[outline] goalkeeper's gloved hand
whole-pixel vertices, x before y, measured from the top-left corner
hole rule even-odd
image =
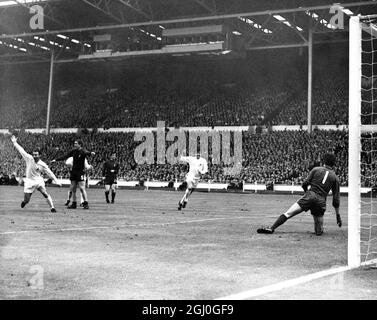
[[[341,214],[336,214],[337,225],[340,227],[342,226],[342,221],[340,215]]]

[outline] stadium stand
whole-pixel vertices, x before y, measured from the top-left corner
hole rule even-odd
[[[290,184],[300,184],[305,177],[310,167],[321,158],[318,150],[332,150],[337,154],[338,160],[342,165],[338,167],[337,172],[342,185],[347,185],[347,167],[342,164],[348,163],[348,136],[346,131],[340,130],[327,131],[323,130],[315,130],[311,135],[304,131],[281,131],[265,133],[260,135],[247,132],[243,132],[243,161],[241,173],[234,176],[224,175],[224,164],[213,165],[209,162],[209,172],[205,175],[204,180],[216,182],[222,182],[241,181],[266,184],[270,182],[277,184],[281,183]],[[136,165],[134,158],[135,147],[141,142],[134,142],[134,133],[89,133],[80,137],[88,150],[93,151],[97,154],[89,159],[94,168],[90,175],[94,178],[101,178],[101,164],[113,151],[119,155],[120,168],[119,177],[128,181],[150,180],[167,181],[182,180],[186,172],[184,165],[177,164],[173,165],[168,164]],[[42,158],[49,161],[71,149],[74,140],[78,135],[69,133],[52,134],[48,137],[42,134],[36,134],[21,132],[18,137],[27,150],[37,147],[41,150]],[[16,172],[19,177],[23,176],[22,158],[20,159],[9,141],[9,136],[0,135],[0,144],[4,152],[0,154],[1,171],[9,174]],[[63,163],[58,163],[51,166],[58,177],[69,178],[68,170]]]
[[[304,125],[307,121],[307,88],[306,69],[288,55],[278,57],[222,62],[221,66],[215,62],[202,61],[194,62],[195,68],[192,67],[193,62],[177,62],[143,65],[130,70],[123,66],[115,73],[112,69],[111,81],[105,81],[103,74],[110,71],[106,69],[95,71],[90,75],[84,70],[58,72],[55,81],[55,93],[53,97],[50,122],[52,128],[104,128],[155,127],[158,120],[164,120],[167,126],[242,126],[265,125]],[[347,96],[348,98],[347,77],[338,64],[329,69],[333,62],[328,58],[323,66],[317,63],[314,70],[312,118],[313,125],[344,124],[348,123]],[[22,93],[17,79],[0,88],[0,113],[5,116],[0,118],[0,128],[44,128],[47,114],[47,98],[46,81],[41,81],[40,87],[36,84],[23,86]],[[29,79],[30,83],[39,83],[34,79]],[[299,60],[305,61],[304,57],[297,56]],[[266,61],[271,61],[271,65],[266,66]],[[328,73],[332,73],[334,77],[327,77]]]
[[[138,143],[134,141],[132,132],[96,132],[96,128],[143,128],[156,127],[157,121],[165,121],[166,127],[258,126],[256,132],[243,132],[243,156],[242,171],[235,176],[224,175],[224,164],[209,164],[209,171],[204,178],[215,182],[277,184],[300,184],[311,166],[321,158],[317,150],[336,150],[340,165],[337,173],[343,186],[347,185],[348,141],[347,132],[342,130],[332,131],[315,130],[311,135],[304,131],[261,132],[263,128],[279,125],[305,125],[307,120],[307,82],[304,56],[297,55],[297,60],[292,60],[292,50],[286,55],[274,53],[269,56],[265,53],[254,60],[230,61],[221,63],[202,61],[176,62],[120,67],[117,73],[111,70],[112,81],[104,81],[106,69],[91,70],[92,77],[79,67],[58,72],[55,81],[55,93],[52,100],[51,128],[75,128],[88,133],[80,135],[86,148],[97,153],[89,160],[94,167],[91,177],[101,177],[101,163],[112,152],[119,154],[120,168],[119,177],[128,181],[151,180],[167,181],[182,180],[186,171],[183,165],[136,165],[134,158],[134,150]],[[28,129],[45,127],[47,98],[45,74],[40,84],[34,79],[23,79],[22,92],[17,81],[10,81],[0,88],[0,129]],[[340,63],[335,63],[330,59],[317,59],[325,62],[316,64],[313,82],[313,125],[341,125],[348,123],[347,80]],[[69,150],[77,135],[70,133],[52,134],[48,135],[24,133],[19,134],[26,149],[35,146],[40,147],[44,159],[48,161]],[[17,171],[17,176],[22,177],[22,163],[5,136],[1,136],[0,141],[3,151],[0,156],[0,170],[9,175]],[[68,170],[63,163],[54,164],[53,169],[58,177],[68,178]],[[333,74],[332,78],[326,77],[329,72]],[[27,76],[23,69],[20,74]],[[266,59],[272,64],[265,64]]]

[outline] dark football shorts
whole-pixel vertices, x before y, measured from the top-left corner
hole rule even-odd
[[[297,202],[300,207],[306,212],[306,211],[310,210],[312,215],[315,216],[323,216],[326,210],[326,199],[320,196],[319,195],[312,191],[307,191],[302,198],[300,198]]]
[[[117,183],[116,179],[106,177],[104,181],[104,184],[107,185],[117,184]]]
[[[82,173],[78,172],[75,172],[71,171],[70,175],[70,179],[71,181],[80,182],[85,180],[85,175],[81,172]]]

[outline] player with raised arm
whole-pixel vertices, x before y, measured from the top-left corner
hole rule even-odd
[[[51,196],[47,192],[42,174],[44,173],[50,177],[55,184],[61,186],[53,172],[49,168],[46,163],[41,160],[40,157],[39,151],[34,150],[31,155],[26,152],[22,146],[18,144],[17,139],[13,134],[11,140],[14,146],[17,150],[22,156],[26,163],[26,176],[24,180],[24,199],[21,203],[21,208],[24,208],[26,204],[30,202],[31,197],[35,190],[38,190],[46,199],[50,207],[51,212],[54,213],[56,212]]]
[[[185,182],[187,185],[184,195],[178,204],[178,211],[186,207],[189,197],[193,192],[197,186],[202,174],[208,173],[208,165],[206,160],[200,156],[200,153],[197,153],[196,157],[190,156],[181,156],[180,159],[181,162],[185,162],[189,164],[189,171],[186,175],[186,179]]]
[[[334,155],[330,153],[326,153],[323,158],[323,166],[316,167],[311,170],[306,180],[303,182],[302,186],[305,192],[304,196],[302,197],[287,210],[284,214],[280,215],[271,227],[264,227],[257,230],[258,233],[272,234],[278,227],[294,216],[302,212],[310,210],[314,220],[314,226],[315,234],[319,236],[323,234],[323,218],[326,208],[326,199],[329,192],[332,191],[333,199],[332,203],[335,210],[337,223],[340,228],[342,226],[342,222],[339,211],[340,201],[339,180],[333,169],[336,160]]]
[[[110,204],[109,196],[110,190],[111,188],[111,203],[114,203],[116,194],[117,182],[117,175],[119,171],[119,164],[116,160],[116,153],[112,153],[109,160],[108,160],[103,163],[103,167],[102,174],[105,187],[105,194],[106,202]]]
[[[67,207],[69,209],[77,209],[77,202],[76,197],[77,187],[79,187],[81,193],[84,201],[83,206],[84,209],[89,209],[88,199],[87,194],[85,188],[85,161],[87,157],[96,153],[88,151],[83,148],[83,144],[81,140],[74,140],[74,147],[71,151],[59,158],[53,160],[50,162],[62,161],[67,159],[71,157],[73,158],[72,168],[70,172],[70,177],[72,193],[72,204]]]

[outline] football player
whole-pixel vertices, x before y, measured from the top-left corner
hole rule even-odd
[[[186,175],[185,183],[186,185],[186,189],[184,195],[178,204],[178,211],[186,207],[188,200],[189,196],[193,193],[202,175],[208,172],[208,165],[206,160],[200,156],[200,153],[197,153],[196,157],[191,156],[185,157],[187,156],[181,156],[180,159],[181,162],[185,162],[189,164],[189,171]]]
[[[81,140],[74,140],[74,147],[71,151],[59,158],[52,160],[51,162],[61,161],[73,157],[73,161],[72,168],[70,174],[71,185],[72,193],[72,204],[67,207],[69,209],[77,209],[77,204],[76,197],[77,187],[79,187],[81,193],[84,201],[83,206],[84,209],[89,209],[87,194],[85,188],[85,161],[87,157],[91,155],[95,155],[95,153],[88,151],[83,148],[83,144]]]
[[[294,216],[302,212],[310,210],[314,220],[314,228],[315,234],[319,236],[323,234],[323,218],[326,208],[326,198],[331,189],[333,197],[332,204],[335,210],[337,223],[340,228],[342,226],[342,222],[339,211],[340,201],[340,193],[339,180],[333,169],[335,162],[335,155],[331,153],[326,153],[323,158],[323,166],[314,167],[310,172],[308,176],[301,186],[305,192],[304,196],[302,197],[295,203],[283,214],[278,217],[274,224],[270,227],[259,228],[256,232],[260,233],[271,234],[281,225]]]
[[[104,162],[103,167],[103,179],[105,187],[105,194],[106,202],[110,204],[109,196],[110,190],[111,188],[111,203],[114,203],[116,194],[117,182],[117,175],[119,171],[119,164],[116,160],[116,153],[111,154],[111,155],[109,160]]]
[[[38,190],[46,199],[50,207],[51,212],[54,213],[56,212],[53,202],[52,198],[47,192],[42,174],[45,173],[53,180],[51,181],[60,186],[61,186],[53,172],[49,168],[46,163],[41,160],[40,157],[39,151],[34,150],[31,155],[26,152],[22,146],[18,144],[17,139],[13,134],[11,140],[14,146],[22,156],[26,163],[26,176],[24,180],[24,199],[21,203],[21,208],[25,208],[26,204],[30,202],[31,197],[35,190]]]

